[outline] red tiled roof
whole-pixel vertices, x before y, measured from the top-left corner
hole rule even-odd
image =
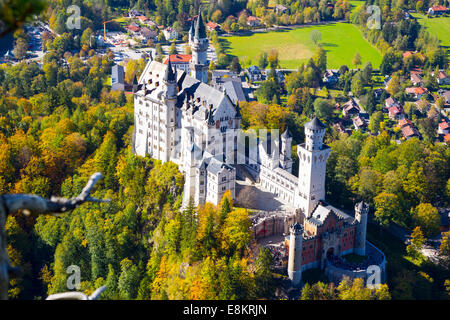
[[[171,63],[189,63],[192,58],[192,55],[184,54],[172,54],[171,53],[170,58]],[[168,59],[167,57],[164,61],[164,65],[168,63]]]
[[[211,21],[207,23],[206,26],[212,29],[215,29],[219,27],[219,26],[218,24]]]
[[[413,52],[409,51],[407,51],[402,54],[403,58],[406,58],[413,55]]]
[[[130,25],[125,27],[127,28],[126,29],[130,30],[134,32],[136,32],[140,30],[140,28],[136,26]]]
[[[247,21],[257,21],[260,19],[254,16],[249,16],[247,19]]]
[[[409,137],[415,135],[416,133],[414,129],[410,126],[406,126],[404,127],[403,127],[401,131],[402,131],[402,135],[405,137]]]
[[[150,19],[144,16],[138,16],[138,19],[143,22],[148,20]]]
[[[448,143],[450,143],[450,132],[448,135],[447,133],[444,137],[444,140]]]
[[[392,114],[396,115],[394,114],[398,114],[402,113],[402,111],[399,107],[395,106],[390,107],[388,110],[390,111],[388,112]]]
[[[398,121],[398,124],[401,128],[408,125],[412,125],[412,124],[411,120],[404,118],[406,119],[402,119]]]
[[[437,11],[447,11],[448,9],[444,6],[435,6],[431,7],[432,10],[436,12]]]
[[[440,124],[439,122],[439,127],[443,130],[448,129],[450,128],[450,124],[444,121],[443,120]]]
[[[410,88],[406,88],[406,93],[409,94],[413,94],[420,95],[424,94],[428,92],[428,89],[420,87],[408,87]]]

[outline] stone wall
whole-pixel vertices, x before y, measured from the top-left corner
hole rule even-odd
[[[252,222],[252,230],[254,238],[257,240],[261,238],[272,236],[286,235],[289,234],[289,226],[297,221],[295,213],[288,213],[283,211],[267,212],[261,211],[251,216]]]
[[[344,276],[347,276],[352,279],[359,278],[363,278],[365,282],[371,274],[367,274],[367,269],[355,270],[350,270],[339,268],[335,266],[328,262],[325,269],[325,273],[329,280],[337,285],[341,281]],[[381,283],[386,283],[386,260],[384,254],[380,250],[366,240],[366,247],[370,247],[370,249],[380,255],[381,262],[376,264],[380,267],[381,271],[381,278],[380,276]]]

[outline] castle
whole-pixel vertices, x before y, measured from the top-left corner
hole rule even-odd
[[[299,214],[295,224],[283,233],[290,232],[288,274],[294,285],[300,283],[302,271],[314,267],[324,268],[330,257],[353,253],[364,255],[366,251],[366,228],[368,207],[363,202],[356,205],[354,218],[325,203],[325,181],[326,163],[331,150],[323,141],[326,127],[316,116],[305,124],[305,143],[296,146],[299,159],[299,177],[292,174],[291,142],[292,138],[287,130],[279,136],[276,130],[265,136],[262,129],[258,135],[240,131],[241,116],[238,105],[234,104],[226,93],[207,84],[208,61],[207,56],[208,41],[200,13],[189,33],[189,44],[192,50],[192,59],[190,63],[190,75],[182,70],[173,70],[170,59],[167,65],[156,61],[149,61],[134,88],[134,111],[135,115],[134,152],[138,155],[176,163],[185,177],[183,200],[185,206],[191,198],[197,204],[208,202],[217,205],[228,189],[235,198],[237,169],[242,167],[255,175],[261,188],[273,193],[278,199],[292,207]]]

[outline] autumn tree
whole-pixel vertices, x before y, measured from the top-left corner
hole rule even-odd
[[[417,226],[419,226],[426,236],[430,237],[438,233],[440,226],[440,216],[437,209],[429,203],[421,203],[415,207],[412,211],[412,215],[415,222]]]

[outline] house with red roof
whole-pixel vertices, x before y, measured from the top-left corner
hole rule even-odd
[[[445,120],[441,120],[443,121],[439,123],[438,128],[438,134],[443,134],[445,135],[450,133],[450,123],[449,123]]]
[[[404,114],[403,110],[400,106],[396,106],[396,105],[389,108],[388,109],[389,114],[389,118],[393,120],[398,120],[404,118]]]
[[[413,125],[411,121],[412,120],[406,119],[408,118],[403,118],[398,121],[398,125],[401,129],[402,128],[406,126],[411,126]]]
[[[131,25],[126,26],[125,29],[131,33],[135,34],[139,33],[140,29],[140,27],[135,25],[129,24]]]
[[[419,87],[409,87],[405,89],[406,93],[407,94],[412,96],[416,99],[420,99],[423,96],[428,94],[429,92],[427,88]]]
[[[413,55],[414,53],[411,51],[406,51],[402,53],[403,60],[404,59],[408,57]]]
[[[439,72],[437,76],[437,83],[440,85],[446,85],[450,84],[450,79],[444,70],[439,70]],[[434,77],[434,72],[432,74]]]
[[[216,32],[220,30],[220,25],[211,21],[207,23],[206,24],[206,28],[210,31],[216,31]]]
[[[448,13],[448,8],[444,6],[440,5],[441,6],[433,6],[428,9],[428,14],[433,15],[442,15]]]
[[[192,58],[192,55],[188,54],[171,54],[170,56],[165,58],[163,62],[164,64],[168,64],[169,59],[170,59],[171,65],[176,69],[178,69],[186,72],[189,73],[190,69],[189,64]]]
[[[450,134],[446,134],[444,137],[444,141],[448,144],[450,144]]]
[[[261,23],[259,18],[254,16],[250,16],[248,17],[247,18],[247,25],[251,26],[252,27],[259,26]]]
[[[414,126],[406,125],[408,126],[404,126],[401,130],[403,137],[407,140],[413,137],[419,137],[419,133],[416,128],[412,127]]]

